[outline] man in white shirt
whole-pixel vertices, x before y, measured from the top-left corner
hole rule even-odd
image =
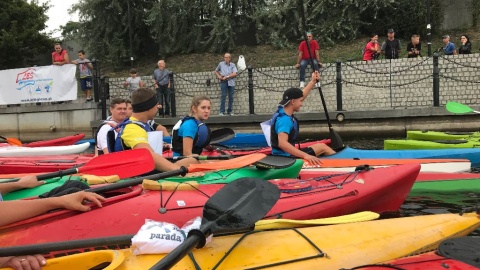
[[[122,122],[127,118],[127,100],[120,98],[115,98],[111,100],[110,106],[110,110],[111,116],[105,120],[99,128],[97,128],[98,132],[96,135],[96,153],[98,150],[98,154],[105,154],[109,153],[108,151],[107,136],[108,131]]]

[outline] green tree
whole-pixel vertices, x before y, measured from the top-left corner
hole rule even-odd
[[[135,58],[147,55],[157,45],[152,41],[149,29],[145,22],[146,16],[146,11],[151,9],[155,0],[83,0],[72,6],[72,11],[78,11],[80,19],[81,25],[79,29],[80,41],[85,48],[102,61],[117,67],[130,61],[130,26],[132,34],[132,51]],[[130,12],[131,21],[129,22],[128,12]]]
[[[46,34],[42,32],[46,27],[48,4],[39,5],[37,1],[28,2],[25,0],[2,0],[0,3],[0,69],[8,69],[36,65],[36,59],[39,55],[44,53],[52,46],[53,42]]]
[[[60,26],[61,34],[64,39],[69,40],[80,40],[81,38],[79,32],[82,25],[80,22],[68,21],[64,26]]]

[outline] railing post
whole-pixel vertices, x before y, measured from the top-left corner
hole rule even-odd
[[[248,86],[249,104],[249,114],[254,114],[254,100],[253,81],[253,70],[252,66],[248,66]]]
[[[100,83],[99,85],[100,75],[100,65],[98,60],[93,59],[91,62],[93,66],[93,90],[94,100],[95,102],[99,102],[100,90],[99,92]],[[104,119],[106,118],[101,118]]]
[[[176,101],[175,94],[174,77],[174,73],[172,72],[169,73],[170,87],[170,109],[171,117],[176,117]]]
[[[342,90],[342,76],[341,72],[342,68],[342,64],[340,59],[337,59],[336,64],[336,93],[337,107],[337,111],[342,111],[343,109]]]
[[[439,79],[439,55],[436,51],[433,55],[433,103],[434,107],[436,107],[440,106],[440,97],[439,90],[440,86]]]
[[[99,85],[101,89],[99,89],[99,92],[101,92],[101,103],[102,119],[106,119],[107,117],[107,108],[106,104],[107,94],[107,89],[105,81],[107,77],[101,76]]]

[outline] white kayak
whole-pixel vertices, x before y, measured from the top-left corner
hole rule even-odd
[[[386,167],[404,164],[419,163],[421,166],[421,172],[443,172],[448,173],[471,172],[471,162],[466,159],[382,159],[378,159],[321,159],[322,163],[321,165],[313,165],[306,161],[303,163],[302,171],[315,171],[322,172],[326,171],[333,172],[353,172],[357,167],[361,166],[365,167],[367,165],[372,168],[379,167]]]
[[[60,146],[36,147],[20,147],[16,146],[0,147],[0,156],[37,156],[54,155],[77,154],[85,152],[90,146],[90,143],[86,142],[81,144],[76,145]]]

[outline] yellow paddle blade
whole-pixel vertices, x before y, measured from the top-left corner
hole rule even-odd
[[[277,219],[261,220],[255,223],[255,229],[258,230],[270,229],[285,228],[292,228],[322,225],[329,225],[347,223],[359,222],[372,220],[377,219],[380,215],[374,212],[368,211],[365,211],[357,213],[328,218],[305,220]]]

